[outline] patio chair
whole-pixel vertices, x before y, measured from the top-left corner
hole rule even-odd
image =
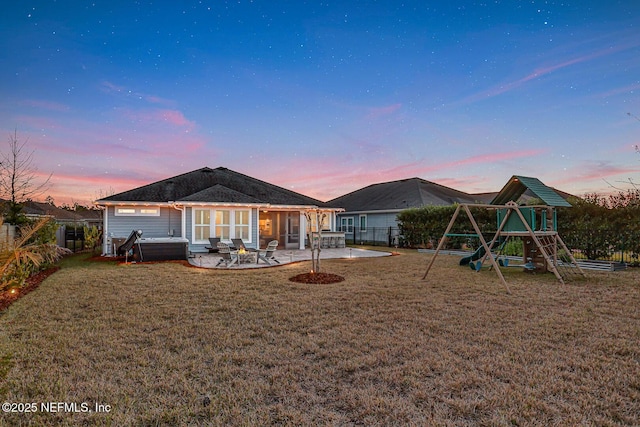
[[[228,244],[221,242],[217,242],[218,254],[222,257],[215,266],[217,267],[224,262],[226,268],[232,265],[237,261],[237,257],[233,257],[230,248]]]
[[[220,242],[220,238],[209,238],[210,246],[205,247],[205,249],[207,249],[209,253],[217,253],[218,251],[217,243]]]
[[[262,259],[267,265],[271,265],[270,261],[274,261],[279,264],[280,263],[273,255],[276,250],[278,244],[278,240],[271,240],[264,251],[258,251],[257,264]]]
[[[247,250],[246,246],[241,238],[233,238],[232,240],[231,238],[233,249],[238,250],[243,249]]]

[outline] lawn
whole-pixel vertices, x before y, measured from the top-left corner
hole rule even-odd
[[[290,282],[288,278],[308,270],[310,263],[241,271],[204,270],[171,263],[124,265],[92,262],[70,262],[0,314],[0,402],[36,402],[37,413],[0,413],[0,425],[446,425],[456,426],[495,425],[639,425],[640,408],[640,270],[591,274],[562,287],[552,274],[529,275],[512,268],[504,272],[512,294],[508,294],[493,272],[474,273],[457,265],[458,257],[439,256],[426,281],[421,280],[429,255],[404,250],[398,257],[322,261],[323,270],[345,276],[344,282],[328,285],[307,285]],[[45,402],[76,403],[78,412],[49,412],[41,411]],[[101,412],[81,412],[98,404]]]

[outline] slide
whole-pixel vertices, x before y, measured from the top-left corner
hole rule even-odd
[[[474,253],[469,256],[464,257],[460,259],[459,265],[464,266],[469,265],[470,261],[475,261],[479,259],[483,256],[484,256],[485,252],[484,246],[480,246]]]
[[[125,242],[117,248],[117,255],[123,255],[133,248],[134,245],[136,241],[140,236],[141,238],[142,233],[136,230],[133,230]]]

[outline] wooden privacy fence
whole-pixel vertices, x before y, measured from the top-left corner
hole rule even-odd
[[[0,244],[5,245],[9,242],[15,239],[15,234],[16,226],[9,224],[5,223],[4,222],[0,228]]]

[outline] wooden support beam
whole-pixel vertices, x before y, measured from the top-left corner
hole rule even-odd
[[[568,249],[556,231],[545,231],[537,232],[532,229],[524,217],[518,205],[514,202],[509,202],[504,205],[472,204],[461,204],[457,205],[456,209],[439,243],[434,255],[430,260],[426,270],[422,279],[426,278],[436,259],[439,253],[450,236],[457,235],[450,232],[462,208],[466,214],[474,229],[485,251],[485,253],[479,262],[482,263],[488,258],[508,293],[512,293],[495,259],[491,254],[491,250],[501,236],[511,237],[509,236],[531,237],[542,254],[546,262],[560,283],[564,285],[564,281],[557,268],[557,247],[558,241],[567,253],[571,260],[577,267],[582,275],[584,275],[583,270],[578,266],[576,261],[572,254]],[[474,217],[469,208],[474,207],[490,209],[506,209],[506,213],[491,241],[487,243]],[[526,231],[520,232],[508,232],[503,231],[508,219],[514,211],[524,226],[526,227]],[[540,239],[543,237],[552,237],[554,240],[554,248],[553,253],[549,253],[544,247]],[[542,205],[528,206],[526,208],[539,208],[548,209],[550,206]]]
[[[518,208],[512,208],[520,218],[523,224],[526,228],[530,236],[534,241],[541,252],[545,260],[550,267],[552,271],[563,286],[565,283],[562,277],[559,273],[555,262],[551,258],[536,235],[536,234],[531,228]],[[554,234],[557,235],[557,233]]]
[[[468,206],[467,205],[463,205],[468,217],[471,222],[474,229],[479,236],[479,238],[485,250],[485,257],[482,258],[484,259],[487,255],[489,259],[493,268],[495,268],[496,273],[499,277],[506,289],[509,294],[511,293],[510,289],[502,273],[493,256],[491,256],[491,248],[497,238],[498,232],[494,238],[489,246],[487,244]]]
[[[434,263],[436,258],[444,244],[448,238],[447,236],[452,228],[459,213],[462,205],[458,205],[439,243],[435,253],[433,257],[432,257],[422,278],[423,281],[427,276],[431,268]]]

